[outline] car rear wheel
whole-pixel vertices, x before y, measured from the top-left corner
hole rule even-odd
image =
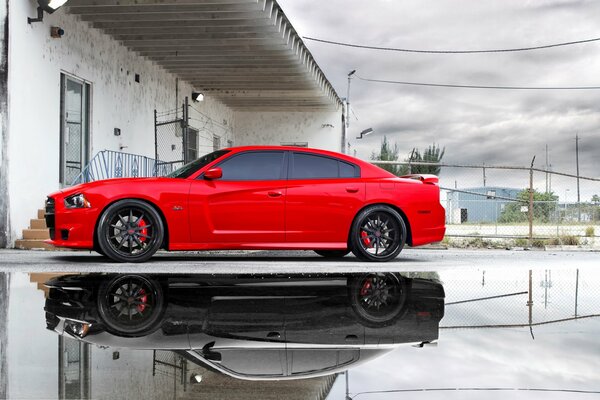
[[[344,250],[314,250],[315,253],[323,257],[328,258],[342,258],[347,255],[351,251],[346,249]]]
[[[363,324],[373,327],[379,327],[388,325],[396,320],[402,315],[406,301],[407,295],[407,289],[405,280],[399,275],[390,273],[376,273],[352,278],[349,283],[350,301],[353,309]]]
[[[153,329],[157,321],[163,313],[164,304],[162,287],[158,282],[141,275],[120,275],[102,285],[98,292],[98,307],[101,318],[108,328],[114,333],[125,336],[146,333]]]
[[[142,262],[148,260],[162,245],[164,234],[163,223],[157,211],[145,202],[138,200],[130,199],[116,202],[107,208],[100,218],[97,230],[98,246],[105,255],[118,262]]]
[[[407,233],[406,226],[402,217],[397,211],[390,207],[385,205],[374,205],[366,208],[359,213],[355,219],[351,228],[350,239],[351,250],[357,258],[366,261],[384,262],[394,259],[400,252],[405,244]]]

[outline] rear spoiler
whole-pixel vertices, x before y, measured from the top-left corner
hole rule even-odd
[[[413,179],[418,180],[425,184],[427,184],[438,185],[439,179],[436,175],[428,174],[412,174],[410,175],[405,175],[400,177],[400,178],[409,179]]]

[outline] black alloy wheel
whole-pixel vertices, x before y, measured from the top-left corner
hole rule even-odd
[[[406,225],[402,217],[397,211],[390,207],[385,205],[374,205],[366,208],[358,214],[353,223],[351,231],[350,244],[352,251],[356,257],[362,260],[367,261],[385,262],[393,259],[400,253],[406,241],[407,231]]]
[[[163,223],[157,211],[151,205],[139,200],[128,199],[116,202],[107,208],[100,218],[97,230],[98,245],[102,253],[114,260],[120,262],[142,262],[151,258],[163,243],[164,233]]]
[[[163,292],[159,283],[141,275],[120,275],[101,286],[98,293],[98,310],[103,321],[111,332],[121,335],[132,335],[146,333],[153,328],[156,322],[163,313]]]
[[[323,257],[328,258],[342,258],[346,256],[346,255],[350,253],[350,250],[346,249],[344,250],[314,250],[315,253]]]
[[[358,278],[352,278],[350,282],[350,292],[351,304],[357,315],[366,325],[376,327],[385,326],[395,321],[402,313],[406,301],[407,291],[405,280],[399,275],[391,273],[378,273],[374,274],[368,274]]]

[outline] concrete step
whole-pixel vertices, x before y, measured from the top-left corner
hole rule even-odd
[[[30,222],[30,229],[47,229],[46,223],[45,219],[31,219]]]
[[[15,241],[15,248],[20,249],[24,249],[29,250],[34,249],[57,250],[58,249],[51,245],[46,243],[42,240],[20,239]]]
[[[45,240],[50,238],[48,229],[26,229],[24,230],[23,231],[23,239],[36,240]]]
[[[43,209],[38,209],[37,216],[38,219],[44,219],[45,215],[45,210]]]

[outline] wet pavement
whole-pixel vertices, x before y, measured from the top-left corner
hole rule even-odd
[[[574,266],[552,264],[498,268],[493,262],[436,268],[402,268],[402,261],[377,266],[376,271],[353,272],[336,266],[336,271],[293,273],[277,270],[277,260],[265,261],[262,254],[254,254],[255,262],[269,266],[258,275],[241,274],[241,262],[233,255],[213,261],[226,270],[214,273],[190,274],[153,274],[154,262],[141,273],[90,274],[52,273],[45,271],[0,273],[0,349],[2,354],[0,394],[7,398],[46,399],[75,398],[114,399],[346,399],[468,399],[472,398],[583,399],[600,397],[600,373],[597,367],[600,354],[600,268],[585,260]],[[93,256],[40,253],[40,257],[88,257]],[[284,263],[308,263],[300,255]]]
[[[160,252],[149,261],[143,264],[125,264],[115,263],[95,252],[62,252],[11,250],[0,250],[0,271],[15,272],[45,271],[50,272],[137,272],[141,271],[157,273],[270,273],[337,272],[398,271],[406,270],[415,271],[426,271],[468,268],[508,268],[519,267],[526,268],[573,267],[598,266],[600,262],[600,252],[580,251],[467,250],[460,249],[440,250],[434,249],[411,248],[403,250],[395,260],[385,263],[375,263],[361,262],[351,255],[338,259],[326,259],[317,255],[311,251],[253,251],[205,252]]]

